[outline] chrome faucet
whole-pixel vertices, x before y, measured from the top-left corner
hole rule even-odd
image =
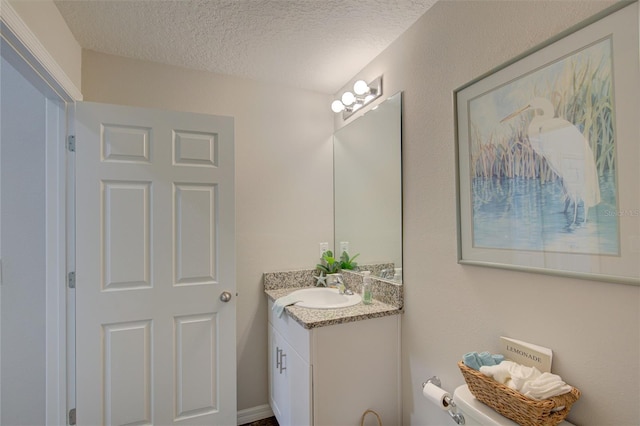
[[[345,287],[342,275],[340,273],[337,277],[337,287],[339,291],[339,294],[345,294]]]
[[[345,287],[342,274],[333,274],[335,280],[330,283],[328,283],[328,286],[333,288],[337,288],[339,292],[339,294],[345,294]]]
[[[343,277],[342,274],[336,274],[336,280],[332,286],[329,287],[334,287],[338,289],[340,295],[347,295],[349,296],[354,295],[353,291],[349,289],[347,289],[344,283]]]
[[[380,273],[380,278],[385,279],[394,278],[392,277],[396,274],[395,273],[394,269],[382,269]]]

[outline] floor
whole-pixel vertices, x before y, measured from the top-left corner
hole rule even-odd
[[[272,417],[264,419],[254,422],[243,425],[241,426],[279,426],[279,425],[275,417]]]

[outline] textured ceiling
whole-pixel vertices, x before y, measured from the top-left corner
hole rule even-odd
[[[421,16],[437,0],[186,0],[176,1],[154,0],[117,1],[75,0],[55,0],[56,4],[78,42],[84,48],[100,52],[152,61],[309,89],[328,94],[335,93]]]

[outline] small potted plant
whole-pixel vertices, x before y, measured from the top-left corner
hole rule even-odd
[[[323,253],[320,263],[316,265],[316,269],[321,272],[318,278],[318,284],[322,284],[331,285],[337,283],[339,279],[338,274],[343,270],[352,270],[356,268],[357,264],[354,260],[359,254],[350,257],[346,251],[343,252],[339,259],[336,259],[332,251],[328,250]]]

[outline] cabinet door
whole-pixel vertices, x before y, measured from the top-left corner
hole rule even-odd
[[[312,414],[311,366],[300,356],[274,327],[269,325],[269,347],[270,351],[269,360],[270,394],[271,407],[280,425],[295,426],[308,426],[313,425]]]
[[[297,352],[289,346],[284,361],[286,369],[287,379],[289,384],[290,400],[290,421],[292,426],[311,426],[314,424],[312,416],[313,411],[312,398],[312,368]]]
[[[283,346],[284,341],[280,335],[270,323],[269,328],[269,391],[270,405],[280,425],[288,425],[290,422],[289,410],[288,409],[290,396],[289,395],[289,386],[287,382],[287,377],[280,368],[281,358],[281,354],[284,349]]]

